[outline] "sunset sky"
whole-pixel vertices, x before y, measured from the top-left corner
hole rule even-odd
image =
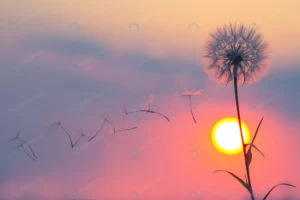
[[[299,188],[279,187],[268,197],[275,200],[300,199],[300,177],[298,171],[300,167],[300,135],[299,131],[300,81],[300,25],[299,0],[254,0],[250,1],[230,0],[185,0],[109,0],[105,1],[91,0],[82,1],[76,0],[32,0],[20,1],[0,1],[0,75],[0,106],[1,142],[13,138],[19,130],[21,137],[30,142],[39,161],[33,162],[22,151],[12,155],[12,150],[20,143],[0,144],[0,200],[63,200],[67,199],[148,200],[194,200],[198,199],[217,200],[243,200],[249,198],[247,192],[237,181],[227,174],[211,172],[221,169],[231,171],[244,178],[245,167],[242,154],[231,156],[220,153],[212,144],[211,132],[215,123],[224,117],[237,117],[232,83],[227,86],[215,82],[205,73],[202,58],[210,33],[230,22],[256,27],[270,45],[271,63],[269,70],[258,83],[239,87],[239,93],[242,119],[253,134],[261,118],[265,116],[256,143],[266,158],[254,152],[251,167],[252,183],[257,197],[261,199],[274,185],[283,182],[291,183]],[[151,95],[155,95],[151,108],[170,117],[170,124],[162,117],[149,114],[139,122],[140,114],[129,115],[124,124],[125,128],[139,126],[136,130],[118,133],[115,141],[106,126],[92,142],[86,142],[100,128],[104,115],[116,121],[116,128],[121,130],[124,116],[123,105],[130,110],[140,109]],[[66,136],[60,128],[54,133],[47,132],[45,128],[60,120],[76,141],[82,131],[88,135],[72,149]],[[177,95],[185,90],[204,90],[203,96],[192,97],[197,125],[190,115],[188,98]]]

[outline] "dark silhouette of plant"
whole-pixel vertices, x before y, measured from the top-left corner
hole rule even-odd
[[[238,89],[239,82],[243,84],[257,81],[257,74],[265,72],[268,66],[268,54],[267,49],[268,45],[263,40],[262,35],[257,33],[255,28],[248,28],[243,25],[230,24],[228,25],[224,25],[223,28],[217,28],[216,32],[210,34],[211,39],[206,46],[206,55],[204,55],[206,66],[206,72],[213,72],[214,78],[221,82],[225,82],[226,86],[233,81],[234,85],[235,101],[242,144],[246,171],[246,182],[234,174],[228,171],[221,170],[215,171],[217,172],[222,171],[230,174],[244,186],[250,194],[252,200],[255,200],[254,194],[252,186],[249,167],[252,160],[252,153],[251,148],[259,149],[253,144],[257,134],[263,118],[261,120],[256,131],[255,135],[251,144],[245,144],[241,124],[241,115],[239,106]],[[275,187],[282,185],[296,187],[292,185],[283,183],[278,185],[277,185],[269,191],[263,200],[265,200]],[[248,151],[246,150],[249,145]]]

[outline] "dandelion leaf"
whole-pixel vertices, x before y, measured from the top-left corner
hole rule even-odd
[[[250,188],[248,184],[243,180],[233,173],[225,170],[216,170],[218,171],[214,171],[213,173],[218,172],[225,172],[229,174],[235,178],[237,180],[246,188],[248,192],[250,192]]]
[[[266,200],[270,193],[277,187],[283,185],[292,187],[296,188],[296,186],[286,183],[281,183],[274,186],[274,187],[270,189],[270,190],[265,196],[263,199],[264,200]]]
[[[249,167],[252,160],[252,153],[251,149],[249,149],[246,155],[247,166]]]

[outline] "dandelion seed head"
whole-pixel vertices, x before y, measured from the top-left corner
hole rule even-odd
[[[234,80],[234,68],[237,68],[237,77],[238,83],[253,83],[258,81],[258,77],[264,74],[267,70],[270,64],[268,54],[268,44],[264,42],[261,34],[257,33],[256,29],[247,27],[244,25],[226,24],[221,28],[217,28],[215,32],[210,34],[210,39],[207,44],[206,49],[206,54],[204,55],[205,71],[209,73],[215,79],[220,82],[224,82],[228,83]]]

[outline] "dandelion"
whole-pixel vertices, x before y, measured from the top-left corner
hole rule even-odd
[[[235,100],[240,132],[242,143],[247,176],[246,177],[246,182],[234,174],[224,170],[217,170],[220,171],[227,172],[240,182],[247,190],[250,194],[252,200],[255,200],[251,183],[249,167],[252,159],[251,147],[257,149],[253,143],[249,144],[245,144],[242,132],[241,123],[241,118],[239,106],[238,91],[238,84],[253,83],[258,81],[257,76],[265,73],[269,65],[268,58],[268,44],[264,42],[261,34],[257,33],[256,28],[249,28],[243,25],[230,24],[228,25],[224,25],[223,28],[217,28],[216,32],[210,34],[211,39],[206,46],[206,55],[204,55],[205,70],[211,74],[218,82],[225,82],[227,86],[229,82],[233,82],[234,86]],[[262,119],[256,131],[255,138],[262,121]],[[269,194],[273,189],[266,195],[265,200]],[[290,185],[285,183],[279,185]],[[245,149],[249,146],[248,151]]]
[[[215,33],[210,33],[211,38],[206,47],[205,63],[207,64],[206,71],[212,71],[214,76],[221,82],[226,82],[227,84],[232,81],[241,83],[252,83],[257,81],[257,76],[259,73],[263,74],[268,68],[269,63],[268,60],[268,44],[264,42],[261,34],[257,33],[255,28],[247,28],[243,25],[234,25],[230,24],[225,26],[222,28],[218,28]]]

